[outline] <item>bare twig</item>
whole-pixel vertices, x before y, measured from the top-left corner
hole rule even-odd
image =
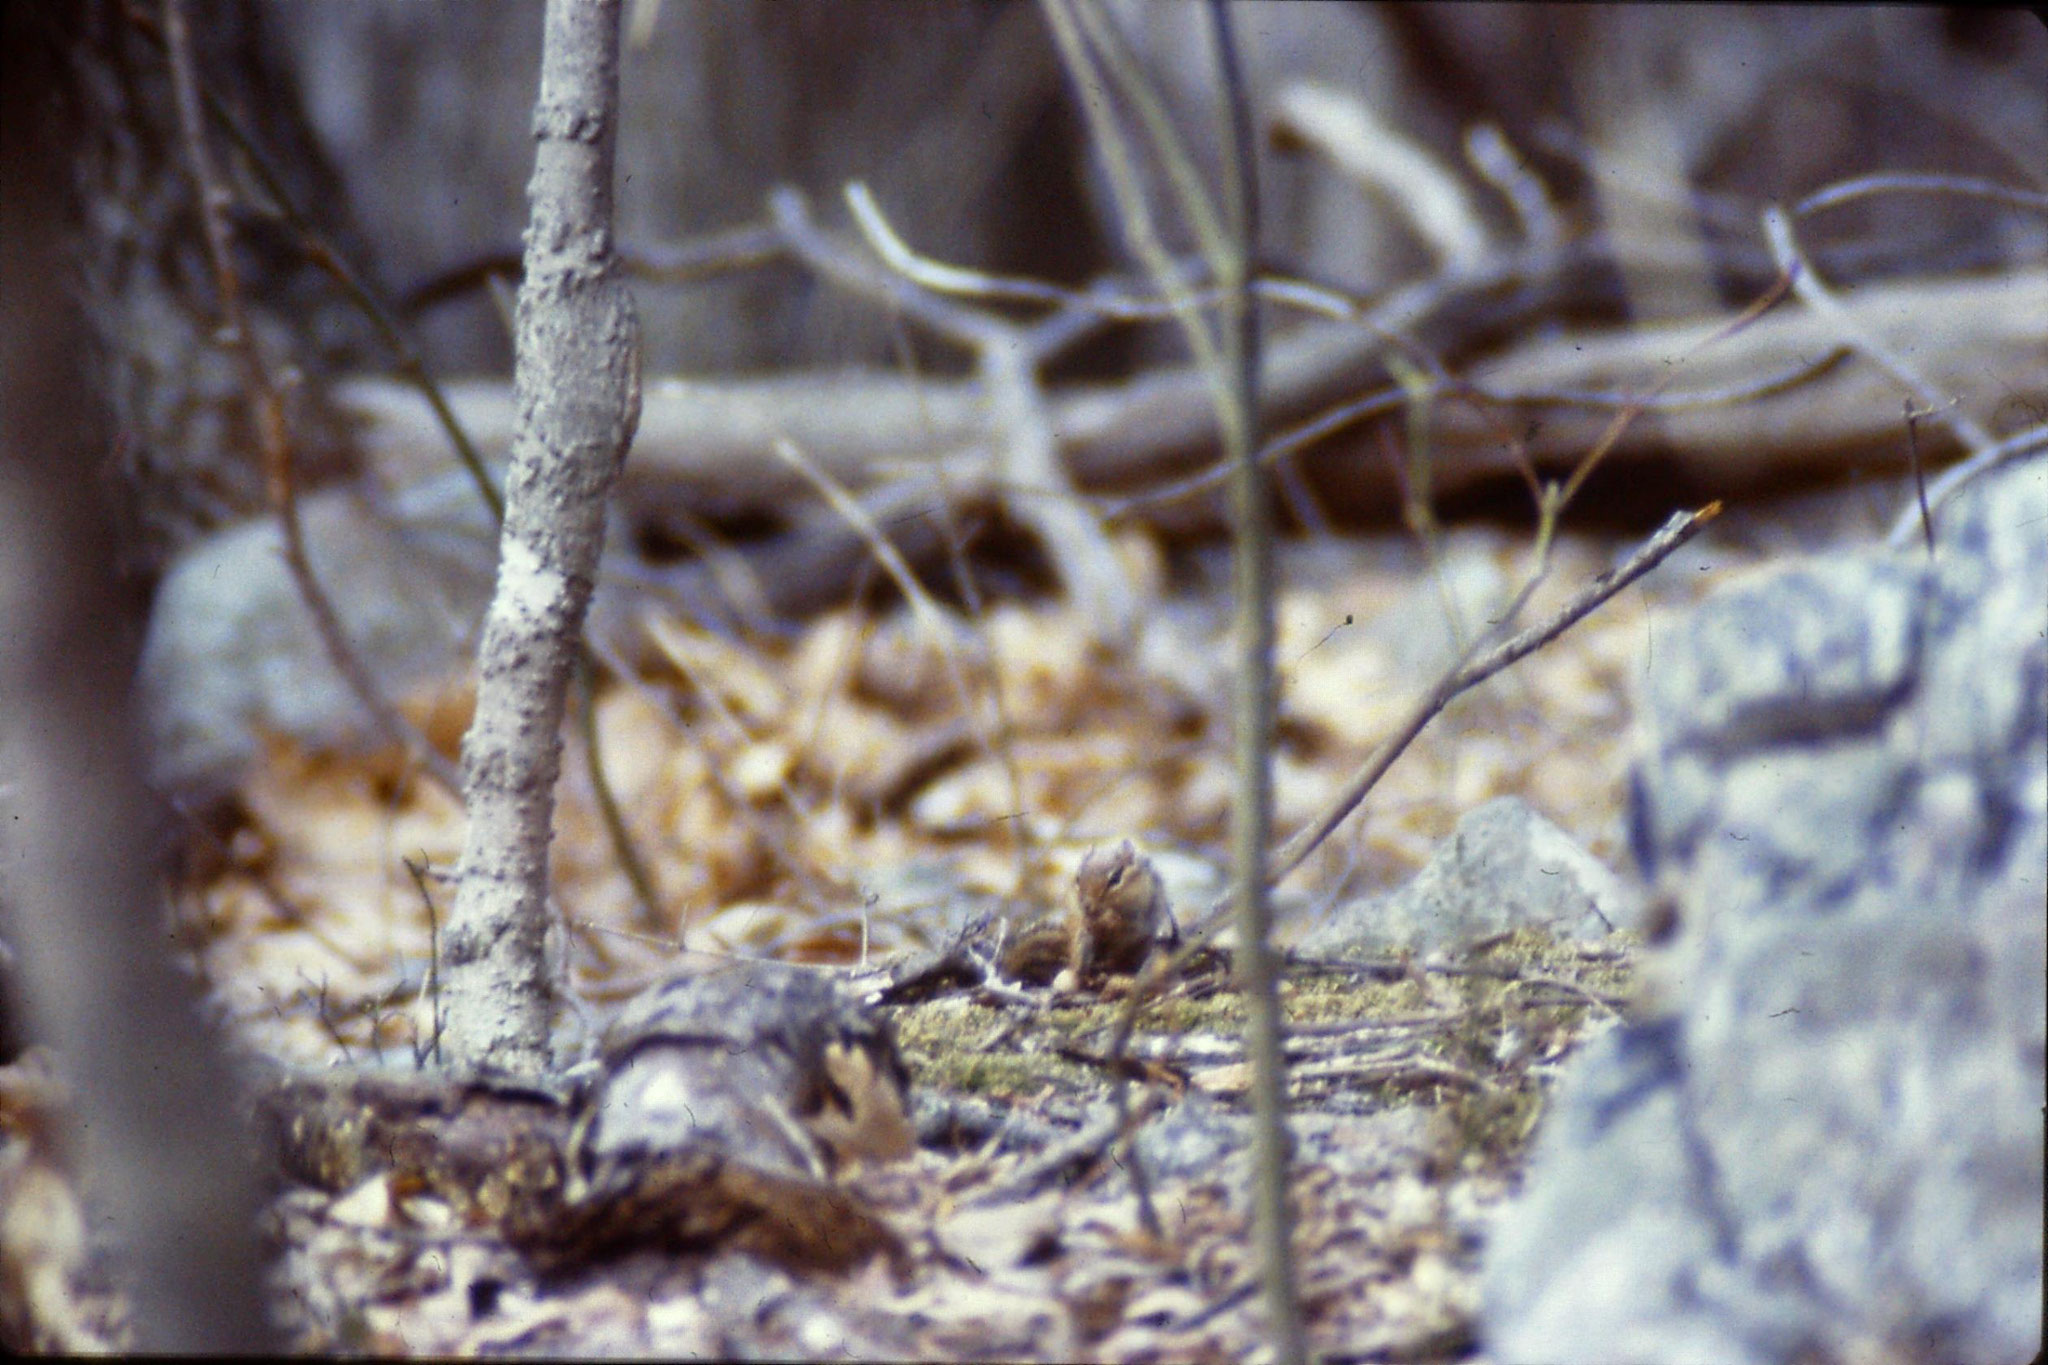
[[[1424,146],[1376,116],[1363,100],[1347,91],[1311,81],[1296,81],[1279,90],[1273,103],[1282,128],[1314,148],[1346,178],[1382,194],[1408,217],[1415,230],[1447,268],[1458,272],[1474,268],[1492,252],[1489,235],[1467,192],[1465,183]]]
[[[197,87],[206,112],[222,128],[252,171],[277,212],[296,233],[307,259],[327,273],[375,328],[390,349],[402,376],[425,399],[495,520],[502,520],[502,502],[476,449],[455,414],[444,387],[427,371],[423,358],[380,297],[363,280],[359,272],[330,244],[287,190],[284,178],[271,163],[259,140],[246,128],[237,113],[202,83]],[[162,46],[166,36],[139,9],[129,9],[127,17],[145,37]]]
[[[1554,251],[1563,245],[1566,236],[1562,218],[1545,184],[1529,168],[1499,128],[1489,122],[1474,125],[1463,139],[1467,157],[1476,170],[1502,194],[1516,215],[1524,240],[1536,249]]]
[[[800,470],[838,515],[859,532],[874,557],[903,594],[932,645],[939,652],[963,715],[968,719],[985,754],[1005,772],[1013,808],[1023,809],[1022,784],[999,712],[991,719],[985,719],[958,657],[945,618],[894,545],[880,531],[861,505],[844,487],[817,468],[792,443],[780,439],[773,446],[778,457]],[[1006,822],[1015,834],[1017,822]]]
[[[2048,193],[2027,190],[1982,178],[1961,175],[1893,172],[1867,175],[1832,184],[1796,203],[1791,212],[1800,217],[1866,197],[1884,193],[1929,193],[1975,198],[2015,207],[2048,211]]]
[[[1863,325],[1833,294],[1804,257],[1793,235],[1790,216],[1778,205],[1767,206],[1762,217],[1765,234],[1781,269],[1791,275],[1793,293],[1810,309],[1829,320],[1844,341],[1892,377],[1930,413],[1940,418],[1971,455],[1979,455],[1997,442],[1972,418],[1944,400],[1940,391],[1892,347]]]
[[[1219,409],[1225,451],[1234,465],[1231,502],[1234,527],[1233,592],[1238,661],[1233,733],[1232,869],[1236,881],[1240,951],[1235,966],[1247,1012],[1246,1045],[1253,1064],[1255,1226],[1275,1358],[1284,1365],[1298,1365],[1310,1358],[1292,1245],[1295,1220],[1288,1199],[1294,1142],[1287,1126],[1287,1076],[1277,954],[1272,945],[1267,861],[1272,819],[1271,739],[1276,707],[1273,661],[1275,638],[1271,510],[1257,457],[1260,435],[1260,326],[1251,280],[1261,221],[1250,100],[1225,0],[1212,0],[1208,8],[1225,123],[1224,192],[1231,227],[1215,259],[1216,274],[1227,289],[1220,323],[1233,400]]]
[[[430,1061],[438,1067],[443,1061],[441,1049],[443,1022],[439,998],[440,947],[439,916],[428,882],[426,860],[407,857],[400,860],[412,880],[428,917],[429,935],[429,953],[428,970],[422,986],[422,994],[429,1007],[431,1022],[429,1037],[425,1046],[415,1048],[415,1065],[420,1066]]]
[[[355,650],[306,553],[297,495],[292,441],[281,395],[242,306],[240,280],[233,266],[226,214],[233,197],[216,175],[206,140],[200,92],[181,5],[167,0],[164,31],[184,152],[196,184],[204,237],[220,297],[223,336],[241,360],[248,383],[252,415],[260,443],[269,498],[279,522],[286,563],[330,661],[387,740],[406,750],[420,767],[452,793],[461,791],[453,766],[390,704]]]
[[[1224,235],[1184,158],[1167,154],[1179,141],[1111,24],[1082,0],[1044,0],[1044,9],[1089,125],[1092,145],[1103,158],[1117,199],[1120,223],[1130,245],[1158,289],[1166,295],[1193,357],[1192,379],[1209,395],[1208,412],[1221,412],[1229,402],[1228,374],[1200,314],[1203,301],[1160,237],[1143,189],[1134,153],[1117,119],[1108,82],[1097,57],[1109,63],[1121,74],[1120,93],[1137,104],[1154,146],[1164,159],[1206,258],[1214,262],[1227,250]]]
[[[2031,426],[2010,436],[1944,472],[1924,493],[1927,515],[1938,511],[1970,482],[2007,463],[2048,452],[2048,424]],[[1888,533],[1886,543],[1895,549],[1910,537],[1921,513],[1917,506],[1909,506],[1901,512]]]
[[[1409,711],[1402,722],[1319,817],[1297,834],[1274,858],[1273,876],[1277,880],[1293,872],[1350,813],[1426,726],[1452,699],[1544,646],[1655,567],[1699,532],[1722,508],[1717,501],[1696,512],[1674,514],[1654,535],[1635,549],[1623,563],[1596,578],[1546,620],[1480,654],[1487,637],[1476,640],[1463,657]]]
[[[844,196],[862,237],[890,269],[922,288],[939,294],[1052,305],[1062,309],[1082,307],[1087,301],[1086,295],[1028,278],[995,275],[938,262],[911,249],[887,222],[866,183],[854,180],[845,187]]]
[[[628,270],[647,279],[668,283],[688,282],[744,268],[766,264],[783,257],[786,248],[779,233],[772,226],[760,224],[741,227],[680,244],[626,249],[621,257]]]
[[[661,899],[653,875],[632,838],[603,761],[597,717],[596,659],[592,651],[585,647],[577,663],[578,709],[585,762],[599,816],[633,893],[644,928],[652,929],[660,923]]]
[[[1915,408],[1910,396],[1903,403],[1904,419],[1906,423],[1909,463],[1914,484],[1921,528],[1928,557],[1933,558],[1935,547],[1934,533],[1927,499],[1925,475],[1920,455],[1917,424],[1920,417],[1930,414]]]
[[[820,275],[903,312],[975,354],[996,472],[1008,502],[1046,545],[1070,595],[1101,641],[1127,639],[1138,612],[1135,595],[1098,519],[1081,499],[1059,454],[1055,424],[1036,370],[1043,360],[1096,328],[1103,319],[1086,310],[1065,310],[1036,325],[1022,326],[966,306],[923,287],[916,278],[937,276],[957,282],[955,271],[911,254],[888,227],[870,197],[856,215],[886,258],[911,268],[911,275],[881,268],[846,248],[812,223],[799,195],[785,189],[771,196],[771,212],[792,253]]]

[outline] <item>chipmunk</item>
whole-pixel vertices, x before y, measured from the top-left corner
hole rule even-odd
[[[1028,927],[1002,955],[1001,966],[1005,974],[1031,984],[1071,990],[1100,975],[1136,973],[1156,944],[1178,943],[1178,927],[1156,867],[1126,840],[1110,853],[1090,852],[1075,878],[1075,910],[1069,917]]]

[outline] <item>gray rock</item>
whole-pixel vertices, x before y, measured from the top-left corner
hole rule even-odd
[[[1140,1128],[1135,1144],[1152,1177],[1163,1180],[1193,1179],[1216,1172],[1224,1162],[1242,1150],[1248,1141],[1248,1121],[1227,1111],[1218,1101],[1199,1091],[1191,1090],[1157,1117]]]
[[[1640,917],[1641,896],[1551,822],[1518,798],[1503,796],[1469,811],[1419,874],[1393,894],[1346,903],[1301,939],[1297,951],[1315,957],[1400,950],[1437,951],[1524,926],[1544,926],[1563,936],[1591,942],[1618,928],[1632,927]]]
[[[283,737],[310,749],[351,749],[376,740],[376,727],[331,659],[285,560],[282,533],[275,517],[264,516],[217,531],[180,552],[157,590],[139,668],[139,701],[148,747],[150,782],[199,805],[230,792],[269,737]],[[299,500],[305,552],[358,660],[393,703],[422,686],[459,678],[475,646],[496,573],[497,532],[469,477],[458,470],[381,500],[349,487],[327,488]],[[612,553],[592,604],[586,635],[613,650],[629,636],[624,605],[632,596],[614,581],[626,557]]]
[[[334,666],[287,566],[279,524],[267,516],[222,530],[181,552],[157,593],[139,668],[140,701],[155,785],[191,798],[210,799],[232,787],[269,733],[316,746],[345,744],[374,729],[367,714]],[[456,666],[478,627],[490,590],[496,555],[494,531],[473,488],[443,479],[401,496],[392,508],[376,508],[349,490],[327,490],[300,501],[305,550],[354,650],[389,696]]]
[[[1497,533],[1473,531],[1449,535],[1438,547],[1425,576],[1400,601],[1365,624],[1365,636],[1384,651],[1394,676],[1406,678],[1434,678],[1456,662],[1466,645],[1492,625],[1504,605],[1513,598],[1515,587],[1496,558],[1502,539]]]
[[[2048,464],[2037,461],[1983,480],[1939,517],[1936,554],[1868,554],[1800,565],[1716,596],[1658,648],[1645,690],[1632,816],[1637,857],[1680,914],[1675,938],[1650,966],[1661,1002],[1574,1060],[1540,1139],[1525,1197],[1496,1228],[1486,1266],[1485,1336],[1499,1358],[1754,1362],[1818,1359],[2026,1360],[2041,1347],[2044,1062],[2048,951],[2043,909],[2048,823]]]

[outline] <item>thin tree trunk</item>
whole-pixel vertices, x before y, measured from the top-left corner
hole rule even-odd
[[[1217,55],[1219,93],[1227,112],[1223,196],[1236,238],[1228,270],[1218,272],[1225,289],[1221,322],[1225,355],[1232,364],[1232,401],[1225,410],[1224,448],[1232,464],[1234,642],[1239,659],[1234,699],[1231,853],[1239,937],[1237,971],[1245,1012],[1245,1049],[1253,1067],[1253,1173],[1251,1184],[1255,1239],[1264,1285],[1269,1339],[1276,1365],[1299,1365],[1310,1358],[1292,1248],[1295,1222],[1289,1200],[1293,1142],[1286,1109],[1285,1022],[1279,999],[1279,962],[1272,944],[1268,857],[1272,820],[1271,744],[1276,704],[1273,662],[1275,595],[1271,508],[1257,455],[1261,440],[1260,325],[1252,284],[1259,231],[1258,174],[1248,91],[1225,0],[1210,0],[1211,36]]]
[[[20,66],[0,88],[0,424],[0,934],[13,957],[7,1006],[30,1039],[49,1045],[76,1101],[59,1139],[115,1235],[137,1350],[204,1354],[273,1350],[254,1223],[260,1200],[244,1129],[223,1097],[232,1093],[232,1074],[215,1031],[199,1012],[192,981],[173,965],[130,712],[132,624],[110,569],[116,561],[111,519],[92,471],[107,438],[105,415],[95,407],[83,321],[68,297],[63,233],[75,229],[60,189],[83,134],[58,88],[88,21],[9,8],[0,45]],[[33,1336],[9,1345],[64,1354],[109,1349],[90,1322],[53,1320],[50,1297],[16,1304]],[[24,1230],[62,1261],[85,1252],[51,1221]],[[7,1268],[7,1293],[19,1289],[17,1263]]]
[[[470,825],[442,966],[445,1046],[458,1065],[537,1073],[550,1063],[549,1028],[554,986],[547,960],[548,854],[566,694],[602,545],[605,498],[620,469],[639,416],[638,319],[614,255],[612,223],[620,17],[618,0],[548,0],[535,128],[537,148],[516,339],[515,388],[518,409],[497,586],[483,629],[476,714],[464,746],[464,782]]]

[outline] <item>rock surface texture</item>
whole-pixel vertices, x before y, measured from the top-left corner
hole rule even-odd
[[[1426,953],[1452,949],[1525,926],[1537,925],[1574,940],[1593,943],[1616,930],[1639,927],[1642,897],[1552,822],[1516,796],[1495,798],[1467,813],[1420,873],[1396,891],[1339,905],[1298,943],[1297,952],[1309,956],[1336,956],[1410,949]]]
[[[1496,1358],[1744,1362],[1885,1360],[2026,1361],[2040,1351],[2043,1250],[2044,884],[2048,839],[2048,462],[2032,461],[1980,481],[1936,517],[1936,550],[1817,559],[1723,592],[1656,641],[1643,701],[1632,832],[1644,874],[1678,911],[1676,934],[1651,963],[1655,996],[1636,1019],[1590,1046],[1563,1080],[1522,1199],[1496,1227],[1486,1270],[1485,1344]]]

